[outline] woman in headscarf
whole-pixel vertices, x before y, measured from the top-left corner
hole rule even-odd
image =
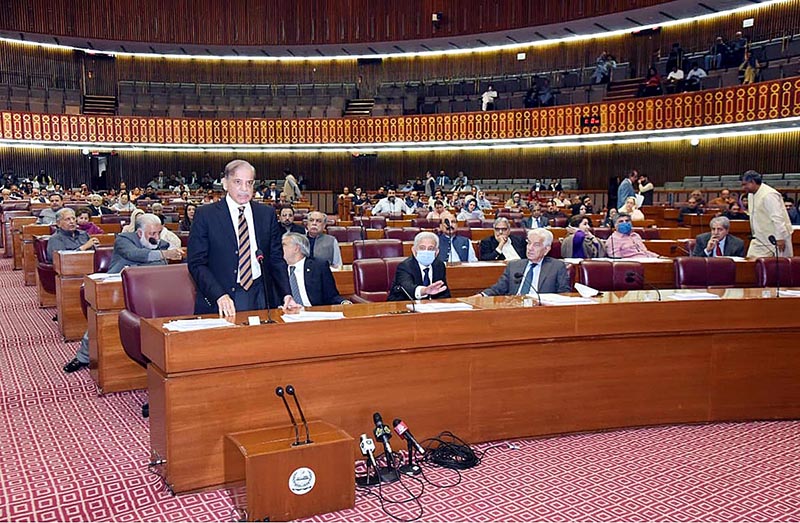
[[[571,218],[569,224],[569,230],[574,231],[562,240],[561,251],[562,258],[599,258],[606,257],[606,251],[603,242],[594,235],[590,218],[584,215],[578,215]]]
[[[645,219],[644,214],[637,208],[636,203],[636,198],[632,196],[626,199],[622,206],[619,210],[620,213],[624,213],[630,215],[632,221],[641,221]]]

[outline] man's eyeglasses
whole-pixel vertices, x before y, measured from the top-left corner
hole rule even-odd
[[[494,231],[499,232],[508,232],[509,230],[509,228],[501,227],[496,227],[495,226]]]

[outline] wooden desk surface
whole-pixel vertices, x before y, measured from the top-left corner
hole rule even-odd
[[[800,353],[795,349],[799,329],[790,298],[762,298],[762,289],[712,290],[721,300],[676,301],[665,290],[663,302],[655,302],[655,292],[606,293],[597,305],[524,308],[516,297],[470,299],[476,310],[438,314],[391,314],[405,309],[405,302],[328,307],[321,310],[343,310],[345,320],[307,323],[282,323],[252,327],[240,325],[250,313],[239,314],[236,326],[197,332],[165,332],[162,319],[143,321],[141,346],[152,362],[148,369],[151,452],[154,457],[166,460],[159,470],[177,493],[221,484],[224,480],[223,446],[225,434],[285,424],[285,410],[272,393],[277,385],[294,384],[308,417],[324,419],[355,435],[371,425],[372,412],[380,411],[385,419],[404,417],[421,439],[448,429],[470,442],[656,424],[756,419],[790,419],[800,417]],[[374,395],[376,382],[392,382],[385,394]],[[701,344],[691,333],[705,333]]]

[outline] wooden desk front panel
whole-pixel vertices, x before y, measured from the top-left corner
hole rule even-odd
[[[709,302],[639,302],[577,307],[512,308],[444,314],[351,318],[335,326],[280,324],[193,333],[161,335],[159,321],[148,321],[143,329],[143,347],[153,363],[148,369],[151,421],[151,446],[155,454],[167,459],[164,470],[168,482],[179,492],[223,483],[223,440],[225,433],[284,423],[282,406],[272,391],[277,385],[294,384],[309,416],[324,418],[354,435],[370,429],[372,412],[380,411],[385,419],[402,416],[422,439],[447,428],[470,442],[663,423],[800,417],[800,363],[795,340],[800,330],[783,300],[734,299]],[[708,340],[688,333],[708,332],[710,317],[727,318]],[[764,362],[763,339],[770,332],[769,361]],[[378,396],[375,391],[390,380],[392,393]],[[729,295],[754,296],[761,290],[734,290]],[[374,332],[386,332],[385,343],[376,344]],[[354,305],[353,314],[365,306],[374,313],[382,307]],[[329,334],[320,345],[323,330]],[[232,348],[231,339],[242,340]]]
[[[80,339],[87,330],[87,321],[82,312],[80,300],[80,290],[84,275],[93,272],[94,264],[94,251],[56,251],[54,255],[54,265],[56,272],[56,302],[59,328],[65,340],[69,341]]]
[[[50,225],[38,225],[34,224],[23,225],[22,230],[22,263],[25,285],[36,285],[37,281],[36,268],[37,260],[33,243],[35,236],[50,234]]]
[[[11,217],[11,239],[6,244],[6,249],[11,249],[13,256],[13,270],[23,269],[23,237],[22,228],[26,225],[36,224],[37,217]]]

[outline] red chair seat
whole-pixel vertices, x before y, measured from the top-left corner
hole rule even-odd
[[[397,266],[406,258],[402,257],[393,257],[380,259],[376,258],[354,260],[353,265],[354,288],[355,292],[354,301],[365,302],[383,302],[387,299],[391,285],[394,279]]]
[[[617,261],[593,260],[588,259],[581,261],[579,268],[579,279],[583,284],[601,291],[643,290],[644,284],[644,271],[642,263],[631,261]],[[631,271],[637,275],[628,283],[627,276]]]
[[[727,288],[734,287],[736,282],[736,268],[735,263],[731,258],[679,257],[674,259],[675,273],[675,286],[680,289],[695,288]]]

